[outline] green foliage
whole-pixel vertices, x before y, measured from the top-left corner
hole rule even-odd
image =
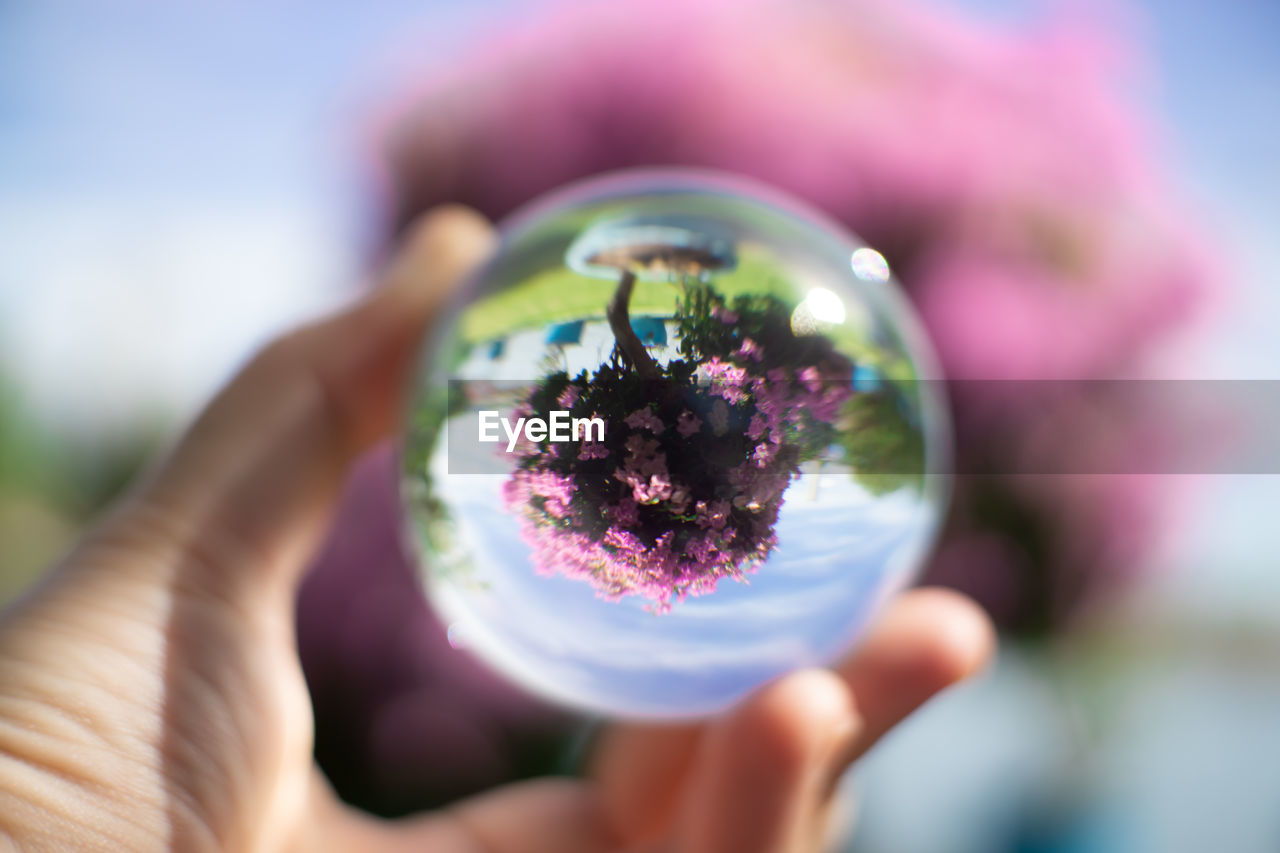
[[[857,394],[847,401],[838,421],[838,441],[844,453],[845,462],[854,470],[854,480],[874,495],[883,495],[905,488],[920,489],[924,467],[923,433],[912,425],[903,414],[899,389],[889,384],[884,391]]]

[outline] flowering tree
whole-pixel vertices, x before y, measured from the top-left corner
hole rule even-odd
[[[572,377],[561,371],[540,382],[524,402],[528,414],[546,418],[551,410],[567,410],[575,417],[601,417],[606,423],[604,441],[522,442],[515,471],[503,489],[507,507],[518,514],[538,571],[587,580],[606,598],[636,595],[651,599],[660,613],[687,596],[712,592],[721,578],[745,579],[777,546],[775,527],[786,491],[805,460],[819,457],[835,440],[835,416],[851,395],[852,365],[822,336],[795,336],[790,327],[790,310],[773,296],[737,296],[730,305],[707,283],[686,279],[675,313],[681,355],[662,366],[655,362],[632,332],[625,306],[634,280],[626,271],[607,313],[618,343],[609,362]]]

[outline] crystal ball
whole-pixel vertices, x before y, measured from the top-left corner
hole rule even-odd
[[[451,639],[540,696],[595,713],[648,719],[714,714],[788,669],[832,663],[855,643],[885,599],[911,581],[926,554],[946,503],[948,431],[934,357],[884,258],[820,214],[773,190],[732,176],[689,170],[633,170],[588,180],[551,193],[507,219],[496,255],[463,286],[460,298],[426,339],[406,427],[401,478],[406,532]]]

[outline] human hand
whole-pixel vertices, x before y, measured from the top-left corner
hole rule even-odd
[[[929,696],[980,667],[992,648],[990,628],[973,606],[949,593],[922,591],[901,596],[860,650],[834,671],[806,671],[785,676],[718,719],[692,726],[619,726],[603,734],[585,780],[542,780],[506,788],[425,817],[395,822],[378,821],[340,804],[312,762],[312,714],[294,643],[294,602],[300,575],[324,532],[350,462],[394,427],[418,339],[458,279],[489,252],[494,238],[487,223],[464,209],[440,209],[416,225],[373,295],[341,313],[271,343],[210,405],[171,453],[33,590],[0,618],[0,836],[16,849],[71,851],[420,851],[513,853],[644,850],[751,853],[818,849],[831,788],[841,769]]]

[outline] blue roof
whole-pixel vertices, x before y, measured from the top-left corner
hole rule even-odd
[[[871,393],[879,390],[882,382],[879,371],[875,367],[868,365],[858,365],[854,371],[852,379],[852,386],[855,391]]]
[[[576,320],[552,325],[548,328],[546,341],[547,345],[569,345],[580,343],[584,324],[584,320]]]
[[[665,346],[667,342],[667,334],[664,320],[660,317],[637,317],[631,319],[631,325],[633,330],[645,346]]]

